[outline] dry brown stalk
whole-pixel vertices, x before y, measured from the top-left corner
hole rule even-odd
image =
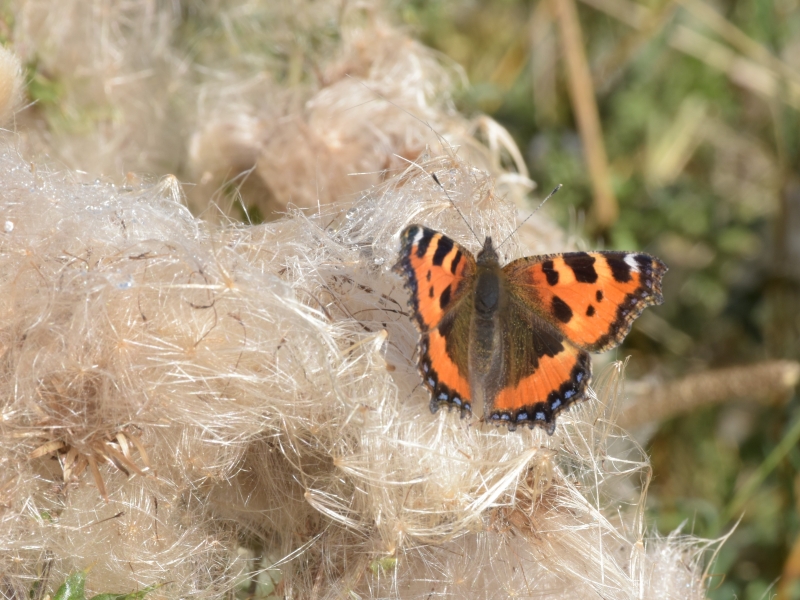
[[[650,9],[638,3],[627,0],[582,0],[583,3],[611,16],[635,29],[641,29],[650,18]]]
[[[629,398],[627,406],[623,410],[619,424],[626,429],[634,428],[648,423],[659,422],[702,406],[717,404],[733,399],[749,399],[764,403],[773,402],[777,398],[784,397],[800,380],[800,362],[786,360],[772,360],[754,364],[713,370],[689,376],[673,382],[640,382],[636,384],[628,384]]]
[[[786,560],[777,590],[777,600],[789,600],[796,597],[793,593],[797,588],[800,581],[800,535],[794,543],[789,556]]]
[[[599,229],[608,229],[618,218],[618,205],[611,186],[607,157],[603,141],[598,109],[591,75],[586,55],[576,7],[573,0],[554,0],[561,36],[561,42],[566,62],[571,101],[584,149],[594,194],[594,216]]]
[[[535,108],[536,120],[542,122],[555,121],[557,117],[557,108],[558,100],[556,80],[557,72],[556,64],[558,53],[554,19],[551,3],[545,2],[539,2],[532,12],[528,25],[529,49],[528,53],[530,69],[532,80],[532,97]]]

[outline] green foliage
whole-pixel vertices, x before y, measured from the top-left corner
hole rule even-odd
[[[32,61],[25,66],[26,74],[27,91],[31,101],[48,107],[59,106],[63,99],[64,90],[62,85],[54,78],[49,76],[42,72],[37,61]]]
[[[118,118],[118,109],[109,104],[83,105],[77,105],[71,101],[71,95],[57,74],[47,73],[36,59],[25,65],[25,75],[26,89],[30,102],[34,104],[36,110],[41,112],[45,117],[49,125],[55,133],[87,133],[95,130],[100,122],[112,122]]]
[[[383,558],[375,559],[371,562],[369,567],[374,575],[378,575],[393,571],[397,565],[397,558],[393,557],[381,557]]]
[[[651,339],[634,327],[625,348],[649,359],[634,361],[628,370],[634,377],[653,364],[672,376],[770,358],[800,359],[800,256],[793,240],[800,236],[800,102],[786,92],[793,84],[779,77],[772,96],[757,87],[757,79],[774,72],[774,64],[755,48],[759,43],[800,80],[800,4],[797,0],[650,1],[576,2],[593,79],[614,192],[621,208],[617,222],[599,238],[591,223],[592,187],[572,110],[558,26],[547,3],[524,0],[460,2],[439,0],[404,4],[401,14],[424,40],[464,65],[475,88],[459,100],[463,111],[486,110],[508,128],[526,154],[532,175],[542,191],[562,182],[566,187],[546,208],[566,227],[583,224],[591,245],[643,249],[659,256],[671,267],[664,281],[666,303],[652,312],[668,322],[676,336],[694,341],[688,352],[674,350],[686,345]],[[664,423],[650,444],[655,476],[648,507],[651,523],[665,533],[683,524],[684,529],[710,538],[729,532],[743,513],[743,519],[720,553],[708,588],[711,598],[761,598],[774,582],[800,534],[800,452],[791,441],[800,402],[796,397],[785,407],[740,404],[699,411]],[[687,31],[703,44],[695,54],[682,49],[679,41]],[[638,30],[630,25],[639,8],[646,14]]]
[[[66,580],[58,589],[53,596],[53,600],[86,600],[85,589],[85,584],[88,570],[76,572],[68,576]],[[147,587],[135,592],[118,594],[110,593],[104,593],[93,596],[88,600],[140,600],[146,596],[149,592],[159,588],[162,584]]]
[[[82,571],[71,574],[63,584],[59,587],[52,600],[85,600],[85,586],[86,572]]]

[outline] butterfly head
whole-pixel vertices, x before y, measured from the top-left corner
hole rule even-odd
[[[492,237],[487,236],[482,250],[477,254],[476,261],[479,266],[493,266],[499,264],[499,258],[493,246]]]

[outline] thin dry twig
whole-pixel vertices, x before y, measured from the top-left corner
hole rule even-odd
[[[673,2],[666,2],[661,7],[643,14],[641,21],[636,21],[635,31],[619,41],[613,52],[595,68],[595,82],[600,93],[609,90],[622,74],[626,65],[630,63],[643,47],[659,34],[670,22],[677,7]]]
[[[561,42],[566,62],[571,100],[585,152],[587,164],[594,194],[594,215],[598,227],[603,230],[613,225],[617,218],[619,211],[617,201],[611,186],[607,155],[603,141],[601,125],[590,71],[586,55],[576,7],[573,0],[554,0],[561,36]]]
[[[689,376],[674,382],[666,383],[661,382],[628,384],[630,399],[620,419],[620,425],[625,428],[637,427],[647,423],[660,422],[698,407],[721,403],[733,399],[751,399],[758,402],[772,402],[777,397],[785,396],[800,380],[800,362],[784,360],[774,360],[755,364],[714,370]]]
[[[793,82],[795,86],[800,85],[800,74],[773,54],[766,48],[757,42],[702,0],[678,0],[676,1],[698,20],[711,29],[742,54],[762,65],[777,72],[789,82]]]
[[[800,582],[800,536],[798,536],[793,544],[792,549],[784,565],[782,575],[777,590],[777,600],[789,600],[794,597],[792,593],[797,587]]]

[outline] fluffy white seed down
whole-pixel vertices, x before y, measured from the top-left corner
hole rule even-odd
[[[489,176],[449,156],[414,166],[349,206],[338,205],[313,215],[298,213],[264,226],[210,226],[188,213],[174,179],[127,189],[101,183],[86,184],[28,165],[7,145],[0,154],[0,218],[16,224],[0,236],[0,399],[0,569],[6,589],[28,590],[47,564],[51,584],[92,565],[87,584],[96,592],[127,591],[170,581],[153,594],[164,597],[218,597],[253,576],[252,569],[271,567],[276,584],[287,597],[422,598],[426,597],[693,598],[704,597],[697,544],[687,539],[647,540],[641,520],[647,458],[614,425],[622,368],[616,365],[595,385],[596,397],[560,417],[555,436],[527,430],[510,433],[442,411],[432,416],[414,364],[417,335],[406,307],[407,293],[390,269],[397,257],[399,231],[413,221],[441,229],[472,250],[480,246],[428,173],[435,172],[476,232],[504,237],[513,228],[515,208],[492,195]],[[509,244],[507,259],[531,252]]]

